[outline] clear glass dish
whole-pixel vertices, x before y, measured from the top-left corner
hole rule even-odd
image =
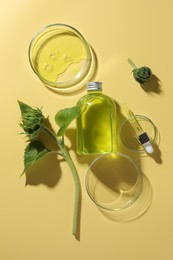
[[[68,25],[62,24],[53,24],[45,27],[38,31],[34,36],[30,43],[28,52],[30,64],[33,70],[40,79],[46,86],[54,89],[61,90],[72,88],[86,77],[89,72],[91,66],[92,60],[91,48],[81,33],[74,28]]]
[[[137,199],[142,192],[143,184],[143,175],[142,173],[136,164],[129,156],[119,153],[112,153],[103,155],[93,161],[89,167],[86,174],[85,183],[86,190],[89,196],[94,203],[101,209],[112,211],[120,211],[127,208],[133,204]]]
[[[138,140],[135,132],[128,119],[126,119],[122,124],[120,128],[120,139],[124,147],[125,147],[129,150],[135,152],[145,152],[145,151],[144,147],[140,144]],[[156,143],[157,131],[156,127],[152,121],[147,117],[142,115],[135,115],[136,118],[143,130],[146,132],[150,139],[151,144],[155,144]]]

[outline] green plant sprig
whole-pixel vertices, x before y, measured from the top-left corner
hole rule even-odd
[[[150,68],[145,66],[139,68],[135,65],[131,59],[128,59],[128,63],[133,67],[132,73],[133,71],[133,76],[136,81],[142,85],[144,85],[144,84],[152,79],[152,72]]]
[[[79,213],[80,187],[80,183],[78,174],[76,168],[68,151],[66,147],[64,142],[64,138],[65,132],[70,123],[76,118],[77,118],[80,113],[80,108],[76,106],[75,107],[67,108],[61,110],[56,113],[55,117],[55,121],[59,128],[57,135],[53,133],[53,131],[45,125],[45,118],[41,110],[37,108],[33,108],[22,102],[18,101],[19,106],[21,113],[21,120],[20,125],[24,130],[23,134],[26,134],[28,144],[27,145],[24,152],[24,169],[21,175],[28,171],[29,168],[49,154],[53,153],[54,154],[55,152],[63,157],[66,161],[70,169],[73,176],[75,187],[74,207],[72,233],[76,238],[77,234],[77,228]],[[47,148],[42,141],[39,140],[40,133],[43,132],[57,144],[60,150],[61,151],[54,151]]]

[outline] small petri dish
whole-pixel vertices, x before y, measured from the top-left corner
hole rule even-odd
[[[133,152],[141,152],[141,153],[145,152],[145,150],[143,146],[140,143],[133,128],[130,123],[128,119],[125,119],[120,128],[120,140],[124,147]],[[152,121],[147,117],[142,115],[135,115],[136,118],[143,130],[146,132],[150,139],[150,141],[152,145],[156,143],[157,131],[156,127]]]
[[[29,61],[31,66],[33,70],[43,83],[48,87],[53,88],[53,90],[66,90],[72,88],[77,85],[79,88],[79,83],[85,79],[91,68],[92,62],[92,56],[91,49],[89,45],[81,33],[74,28],[68,25],[64,24],[51,24],[53,25],[48,25],[37,32],[32,39],[28,49]]]
[[[143,175],[142,173],[136,164],[129,156],[119,153],[111,153],[109,154],[103,155],[93,161],[87,170],[85,181],[85,185],[87,193],[93,202],[101,209],[108,211],[114,211],[118,212],[131,206],[137,199],[142,192],[143,184]]]

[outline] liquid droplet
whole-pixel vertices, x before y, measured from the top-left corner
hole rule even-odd
[[[44,67],[45,70],[49,72],[52,72],[53,70],[53,66],[49,64],[46,64]]]

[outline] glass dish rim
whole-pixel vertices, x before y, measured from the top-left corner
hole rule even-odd
[[[109,153],[103,154],[95,159],[94,160],[89,166],[86,171],[85,180],[85,188],[87,192],[87,193],[90,198],[95,204],[95,205],[99,207],[100,209],[109,211],[110,212],[119,212],[126,209],[135,203],[135,202],[141,193],[142,192],[143,184],[143,174],[139,167],[138,166],[133,159],[129,156],[125,154],[119,152],[111,153],[113,152]],[[122,207],[113,208],[109,208],[105,206],[104,206],[98,202],[98,201],[94,199],[89,190],[89,186],[87,180],[89,177],[89,172],[94,163],[100,159],[109,155],[110,155],[113,154],[121,156],[127,159],[132,163],[136,170],[138,174],[138,178],[140,178],[141,183],[141,187],[140,189],[134,198],[130,200]]]
[[[90,68],[90,66],[92,58],[91,52],[91,48],[89,44],[85,39],[84,37],[77,29],[70,25],[63,23],[52,23],[54,24],[49,24],[42,27],[38,30],[36,32],[32,37],[28,48],[28,56],[29,62],[31,67],[34,72],[46,86],[54,89],[58,89],[62,90],[67,89],[71,87],[74,87],[74,85],[79,83],[79,82],[83,80],[83,78],[80,79],[81,76],[86,73]],[[74,32],[82,41],[84,45],[86,51],[86,55],[87,57],[86,62],[84,66],[80,72],[80,76],[71,80],[61,83],[52,82],[48,80],[47,80],[41,76],[39,74],[33,65],[31,52],[34,42],[38,36],[49,28],[53,27],[64,27],[70,30],[74,31]],[[53,85],[54,83],[54,87]]]
[[[122,123],[120,127],[119,134],[121,142],[126,149],[132,152],[137,153],[143,153],[146,151],[144,150],[146,149],[142,148],[139,150],[128,147],[127,146],[122,139],[121,134],[122,129],[126,122],[130,120],[127,117]],[[154,131],[153,138],[151,141],[151,144],[155,144],[157,136],[157,129],[155,125],[152,121],[151,119],[146,116],[138,114],[133,115],[138,118],[144,119],[144,121],[148,121],[152,126]]]

